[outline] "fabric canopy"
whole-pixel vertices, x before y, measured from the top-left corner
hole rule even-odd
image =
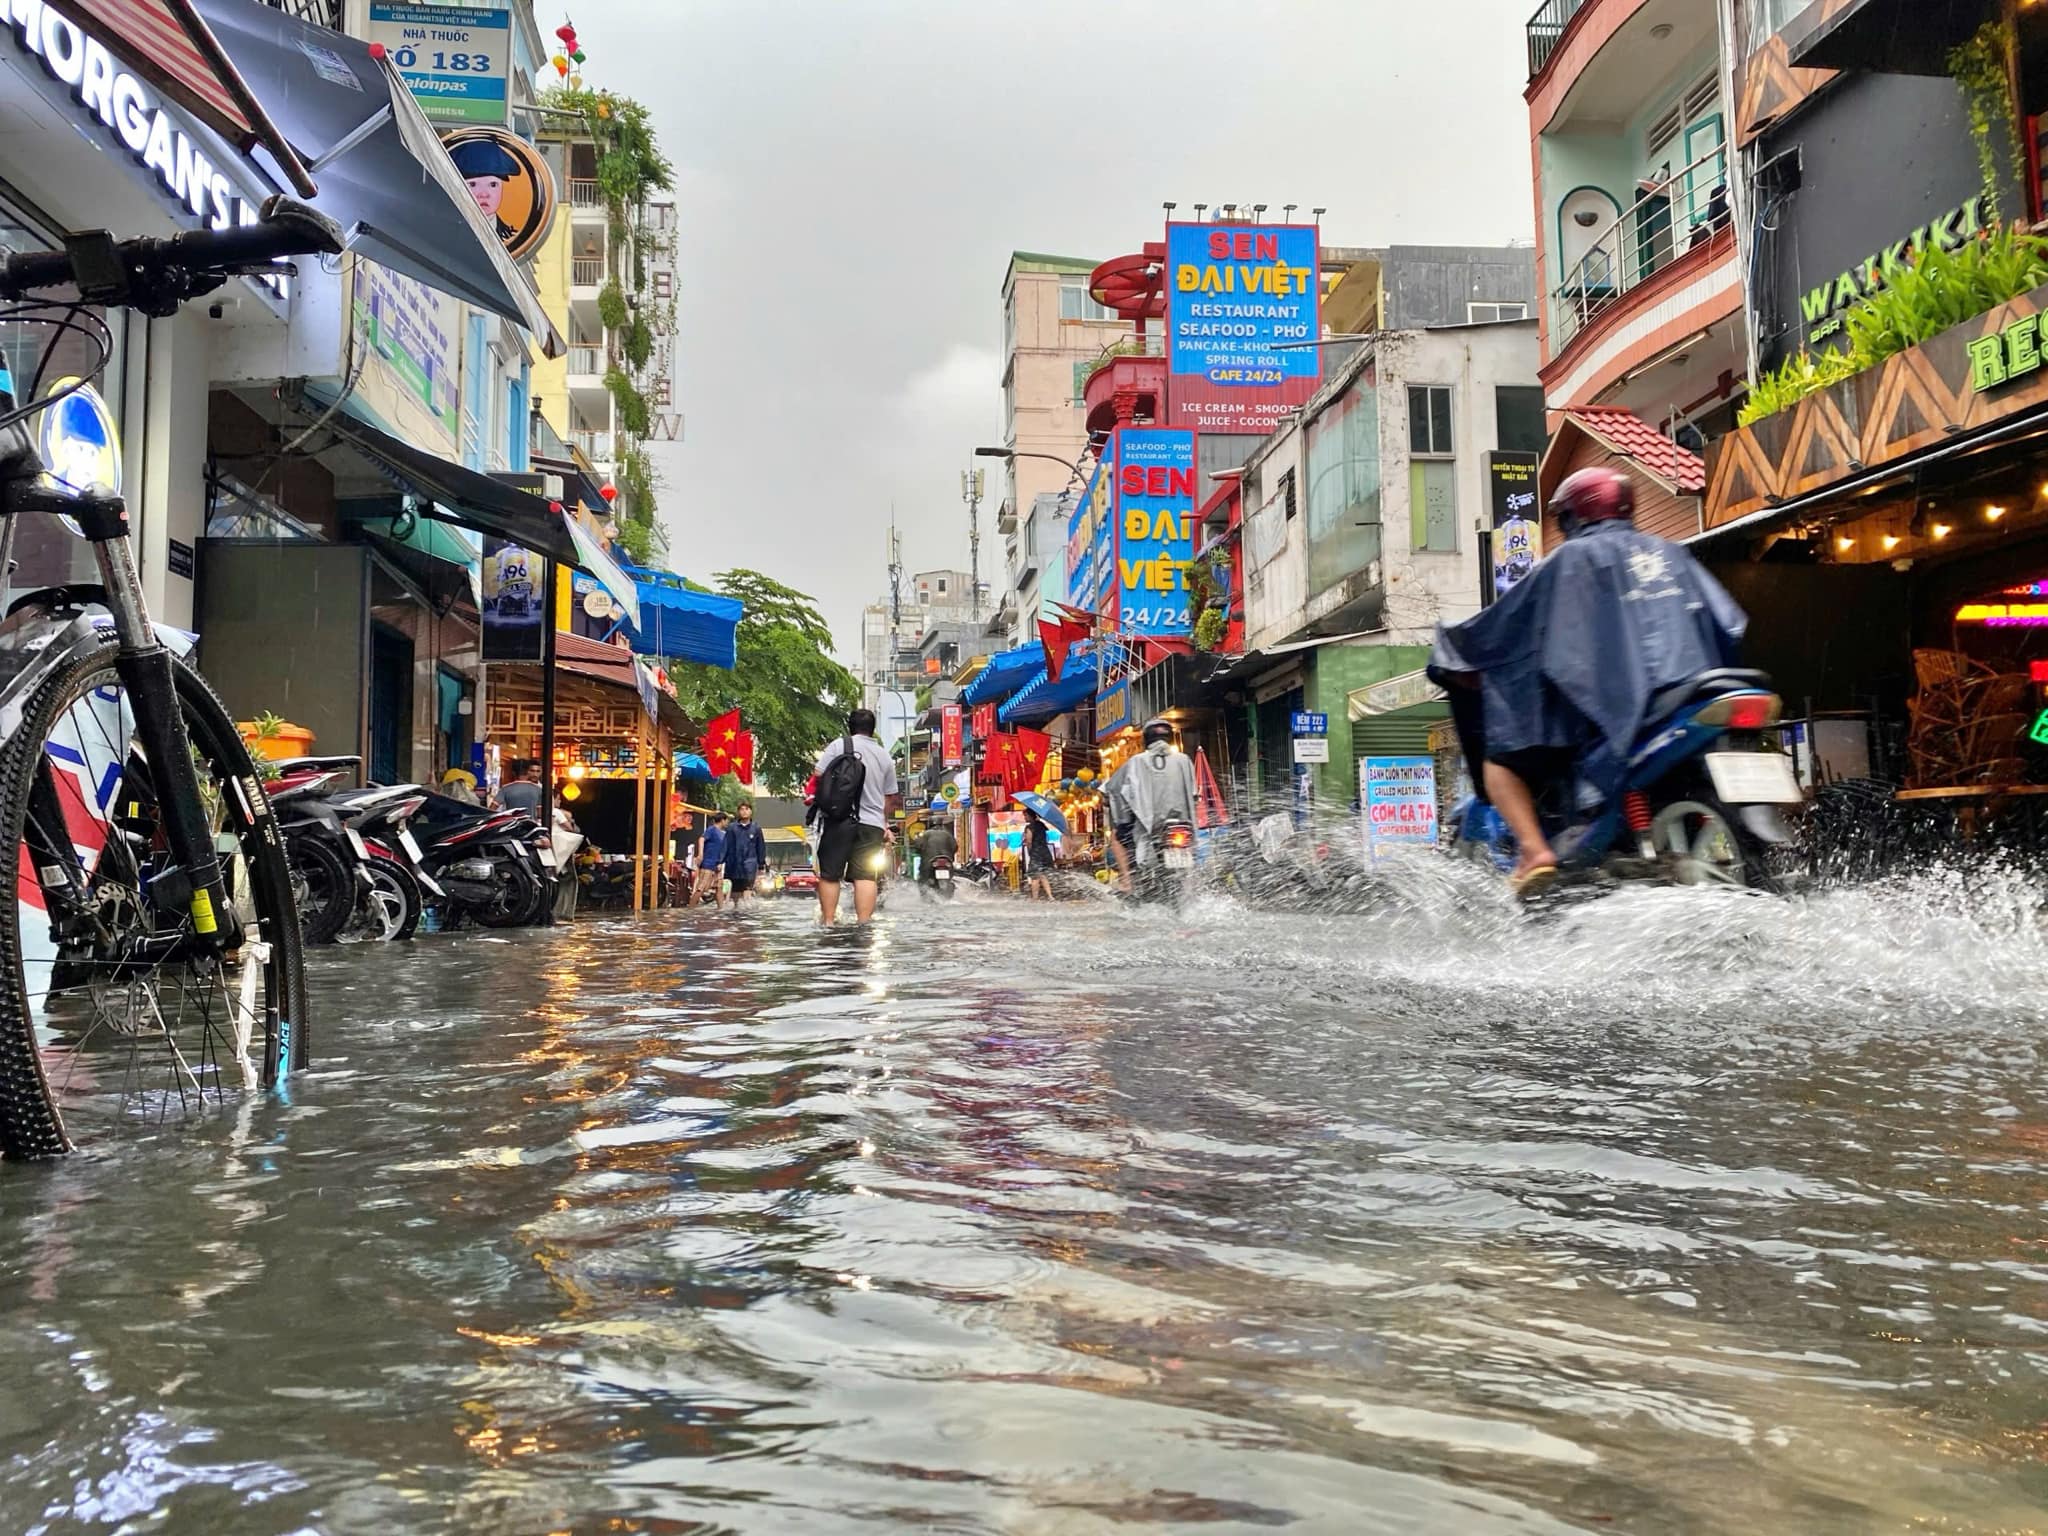
[[[638,626],[641,616],[637,584],[586,528],[574,517],[564,513],[563,518],[578,553],[580,567],[598,581],[622,611],[628,625]]]
[[[622,568],[638,587],[639,617],[628,629],[635,653],[704,663],[730,670],[736,666],[736,628],[745,610],[739,599],[692,589],[676,573],[628,564]]]
[[[416,447],[340,409],[328,414],[324,429],[356,449],[411,492],[432,504],[428,516],[510,542],[574,568],[587,569],[583,554],[569,532],[568,519],[541,498]],[[306,400],[317,411],[324,403],[308,388]]]
[[[708,784],[715,778],[703,756],[693,753],[677,753],[674,764],[675,776],[678,782],[696,784]]]
[[[513,262],[408,88],[374,45],[305,21],[258,0],[195,0],[198,13],[294,150],[307,162],[319,189],[311,204],[342,227],[346,249],[526,327],[552,358],[566,350],[529,280]]]
[[[1017,694],[998,710],[998,721],[1003,725],[1041,723],[1091,700],[1096,694],[1099,684],[1098,668],[1089,646],[1084,645],[1071,652],[1057,682],[1051,679],[1048,670],[1042,667]]]
[[[1041,644],[1035,643],[998,653],[990,657],[981,671],[962,690],[959,703],[970,708],[1003,700],[1032,681],[1034,675],[1045,668],[1045,654]]]

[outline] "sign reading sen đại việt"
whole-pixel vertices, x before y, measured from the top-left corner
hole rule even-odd
[[[1321,379],[1319,242],[1316,225],[1167,224],[1168,421],[1174,426],[1207,432],[1266,434],[1312,396]]]
[[[1198,476],[1194,433],[1171,428],[1123,428],[1116,435],[1117,544],[1115,577],[1118,600],[1118,629],[1129,634],[1161,636],[1189,634],[1190,625],[1185,566],[1193,557],[1193,530]]]

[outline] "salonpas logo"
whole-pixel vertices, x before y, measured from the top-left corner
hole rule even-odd
[[[1885,288],[1891,274],[1907,264],[1908,257],[1927,249],[1954,250],[1984,228],[1984,200],[1980,195],[1918,229],[1835,279],[1810,290],[1802,299],[1802,311],[1810,344],[1840,332],[1846,311]]]

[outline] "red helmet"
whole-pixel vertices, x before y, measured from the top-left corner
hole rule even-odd
[[[1611,468],[1596,466],[1580,470],[1567,477],[1552,495],[1550,505],[1567,537],[1571,537],[1585,526],[1602,521],[1632,521],[1634,509],[1633,489],[1627,477]]]

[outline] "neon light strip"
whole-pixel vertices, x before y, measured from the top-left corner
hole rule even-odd
[[[2048,627],[2048,603],[2021,604],[1985,603],[1965,604],[1956,611],[1955,620],[1960,623],[1977,622],[1993,627]]]

